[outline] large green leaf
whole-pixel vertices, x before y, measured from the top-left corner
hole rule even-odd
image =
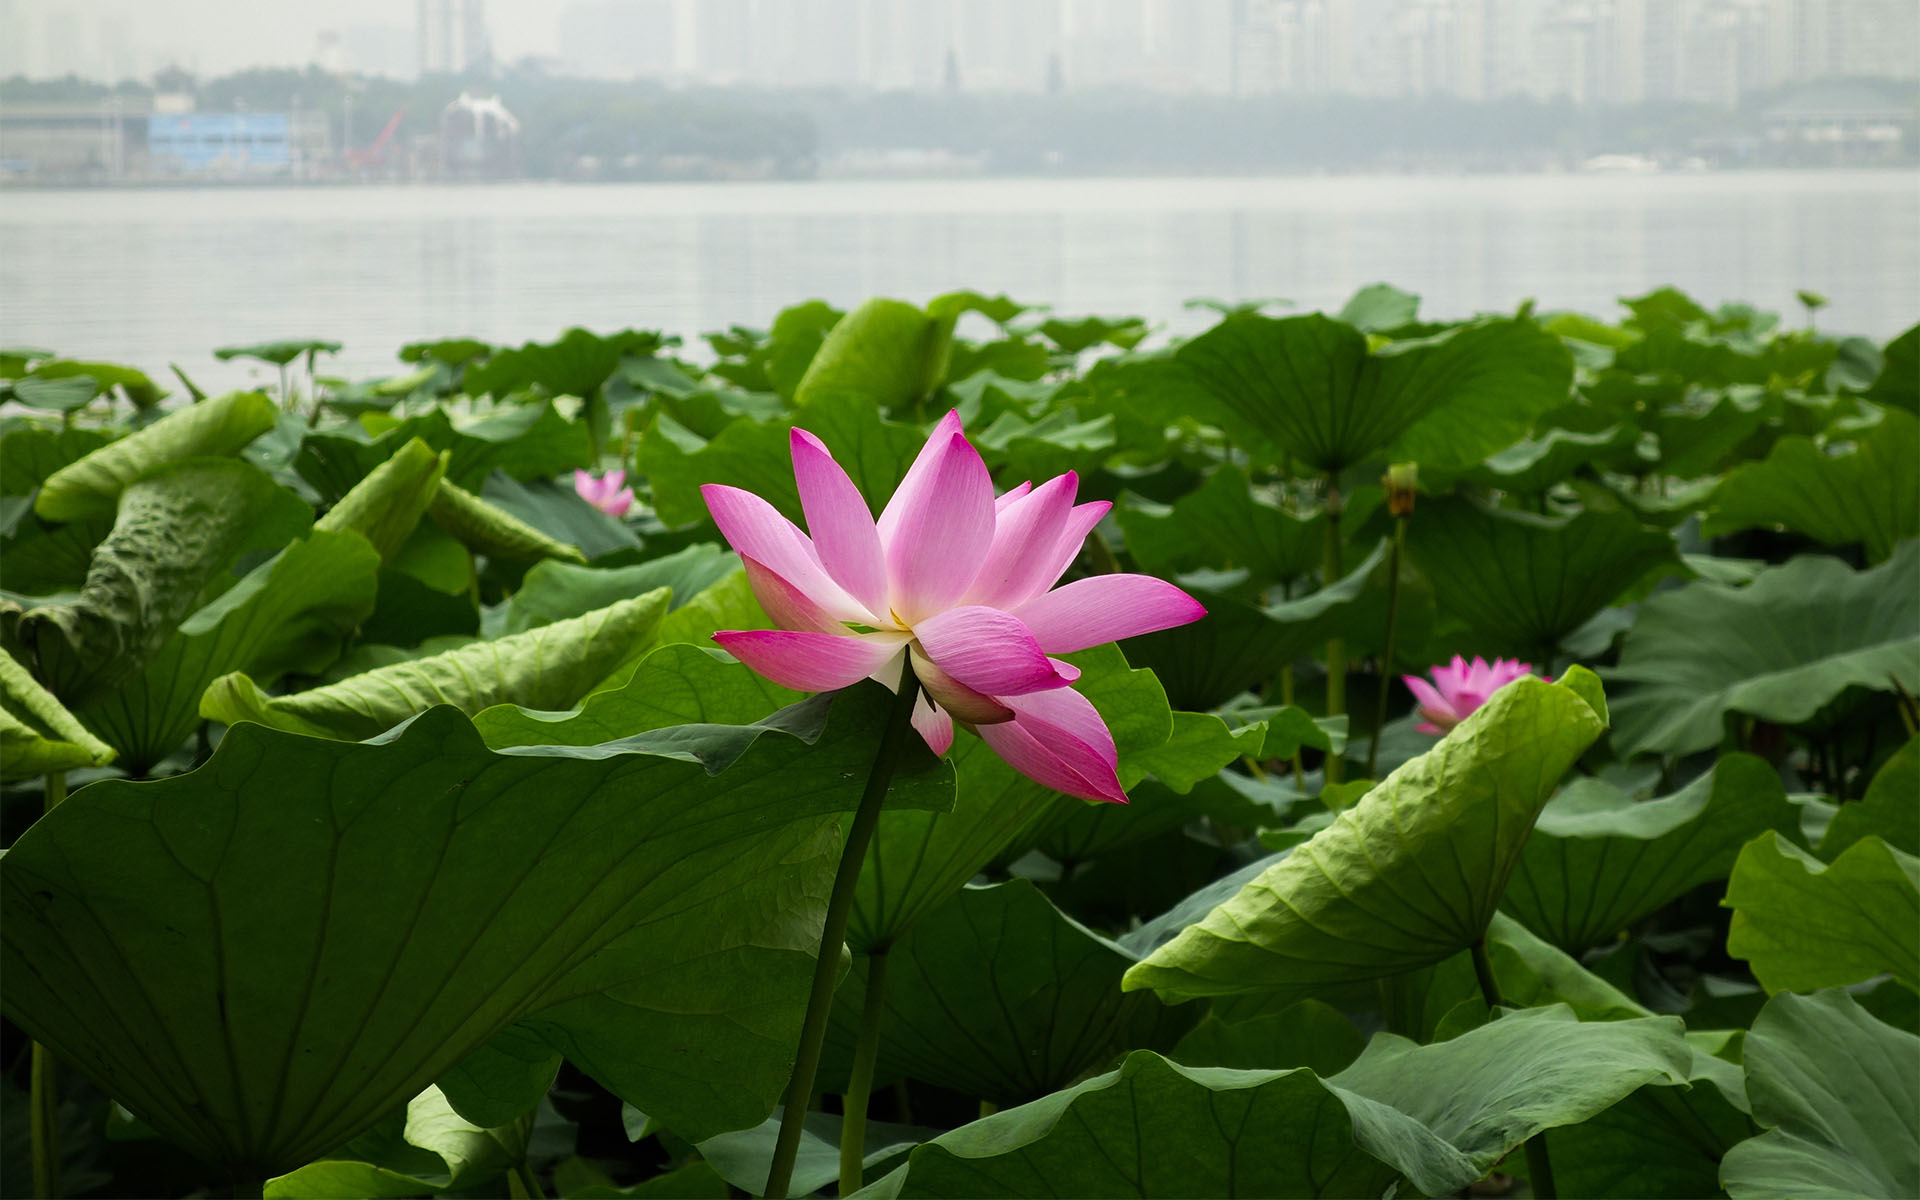
[[[1693,1063],[1686,1087],[1647,1086],[1584,1122],[1550,1131],[1545,1136],[1557,1188],[1563,1196],[1611,1196],[1689,1200],[1720,1194],[1720,1167],[1726,1152],[1758,1131],[1747,1113],[1743,1074],[1740,1067],[1708,1052],[1726,1039],[1726,1033],[1688,1034]]]
[[[1576,668],[1561,685],[1525,678],[1503,688],[1433,749],[1403,765],[1326,828],[1243,887],[1241,891],[1127,973],[1125,988],[1153,988],[1167,999],[1287,989],[1370,980],[1443,960],[1482,938],[1539,812],[1560,776],[1605,728],[1604,708],[1591,675]]]
[[[448,453],[435,451],[419,438],[413,438],[397,448],[390,458],[374,467],[314,523],[317,530],[351,531],[365,538],[375,548],[383,563],[392,562],[413,535],[420,520],[434,500],[447,469]]]
[[[1915,324],[1885,346],[1882,369],[1865,394],[1868,398],[1883,405],[1920,415],[1920,324]]]
[[[1870,562],[1884,561],[1898,542],[1920,531],[1920,417],[1892,408],[1860,439],[1852,453],[1835,456],[1803,437],[1782,438],[1763,461],[1738,466],[1718,485],[1701,528],[1708,537],[1747,528],[1783,526],[1827,545],[1863,544]]]
[[[671,588],[673,608],[685,604],[714,583],[740,569],[738,557],[718,545],[703,543],[633,566],[599,568],[549,560],[536,564],[528,571],[503,612],[501,632],[515,633],[597,609],[625,598],[663,586]]]
[[[1770,991],[1813,989],[1853,984],[1888,971],[1908,988],[1920,992],[1920,859],[1892,848],[1875,835],[1857,841],[1825,865],[1772,832],[1754,839],[1742,851],[1734,867],[1723,904],[1735,910],[1728,937],[1728,952],[1748,961],[1756,977]]]
[[[180,747],[200,720],[201,696],[218,676],[237,670],[270,685],[286,672],[315,676],[327,667],[374,607],[379,566],[378,554],[357,534],[316,530],[310,538],[297,542],[187,619],[140,672],[82,707],[78,714],[118,751],[129,769],[139,775]]]
[[[1557,644],[1657,566],[1680,566],[1673,538],[1665,532],[1645,529],[1626,511],[1584,512],[1564,520],[1502,509],[1464,500],[1443,500],[1421,506],[1408,526],[1408,551],[1431,583],[1441,611],[1463,618],[1489,658],[1500,651],[1547,659]]]
[[[795,402],[805,407],[828,397],[849,397],[871,407],[891,411],[912,407],[926,399],[945,377],[954,320],[942,319],[902,301],[875,298],[850,311],[831,328],[794,391]]]
[[[1801,809],[1789,801],[1773,767],[1761,759],[1739,753],[1720,758],[1711,770],[1675,794],[1644,803],[1593,777],[1583,777],[1569,784],[1542,811],[1505,893],[1502,908],[1560,947],[1576,955],[1598,945],[1702,883],[1727,877],[1744,843],[1766,829],[1798,833]]]
[[[1851,686],[1889,692],[1897,682],[1911,692],[1920,691],[1920,540],[1908,540],[1884,564],[1856,573],[1836,559],[1807,555],[1762,572],[1744,589],[1701,581],[1646,601],[1608,678],[1633,684],[1613,700],[1615,749],[1624,756],[1644,752],[1679,754],[1712,747],[1721,741],[1725,716],[1736,712],[1785,726],[1805,721]]]
[[[456,426],[446,409],[438,408],[396,423],[389,418],[365,420],[377,433],[358,425],[307,434],[294,459],[295,468],[329,503],[338,500],[366,475],[416,437],[449,456],[445,477],[470,490],[480,489],[492,471],[499,470],[516,479],[544,478],[593,465],[591,441],[586,425],[563,418],[551,403],[520,405]]]
[[[470,715],[495,704],[516,703],[535,709],[564,709],[578,702],[593,686],[651,644],[668,604],[665,588],[583,615],[491,641],[473,643],[434,656],[397,663],[315,689],[270,698],[243,672],[216,679],[201,699],[201,716],[232,725],[248,721],[300,733],[355,740],[370,737],[434,705],[447,703]]]
[[[504,1191],[498,1177],[524,1159],[533,1112],[517,1113],[494,1128],[471,1123],[453,1109],[439,1087],[429,1087],[406,1103],[404,1118],[360,1135],[332,1156],[266,1182],[263,1194],[283,1200],[314,1200],[321,1197],[357,1198],[406,1197],[455,1189],[470,1190],[490,1183]]]
[[[1200,487],[1160,513],[1132,499],[1116,513],[1130,552],[1142,568],[1162,575],[1198,567],[1243,569],[1264,586],[1292,581],[1319,569],[1322,563],[1325,515],[1297,516],[1254,494],[1246,473],[1229,464],[1215,471]]]
[[[1198,1005],[1172,1010],[1147,994],[1122,995],[1117,983],[1136,956],[1062,913],[1026,879],[1002,884],[966,887],[923,916],[885,954],[886,976],[877,1071],[879,1079],[911,1078],[1004,1105],[1022,1103],[1061,1089],[1131,1048],[1167,1049],[1199,1016]],[[825,1089],[838,1090],[857,1034],[868,975],[877,959],[861,957],[840,988],[830,1035],[838,1050],[821,1081]]]
[[[215,358],[225,362],[237,357],[252,358],[276,365],[285,366],[304,354],[337,353],[341,348],[341,342],[322,339],[283,339],[259,344],[227,346],[213,350]]]
[[[629,329],[605,336],[578,327],[566,330],[554,343],[527,343],[520,347],[497,350],[483,363],[467,367],[462,383],[468,394],[501,396],[535,387],[552,396],[567,395],[584,399],[590,397],[615,371],[623,354],[646,355],[665,344],[658,333]]]
[[[135,433],[111,443],[54,472],[45,480],[35,501],[35,513],[49,520],[67,521],[112,514],[122,492],[141,474],[162,464],[193,457],[234,455],[277,423],[277,411],[264,394],[251,392],[233,394],[181,408]]]
[[[1819,842],[1819,856],[1829,861],[1854,843],[1870,835],[1879,835],[1889,846],[1911,854],[1920,855],[1920,737],[1914,737],[1889,758],[1874,777],[1860,801],[1840,805]]]
[[[950,1132],[913,1150],[905,1166],[858,1194],[865,1196],[1354,1196],[1383,1194],[1401,1177],[1420,1195],[1445,1195],[1465,1188],[1536,1132],[1584,1121],[1645,1084],[1685,1082],[1690,1055],[1673,1017],[1582,1025],[1563,1008],[1519,1012],[1445,1043],[1425,1046],[1380,1034],[1352,1067],[1324,1081],[1306,1069],[1277,1072],[1182,1067],[1148,1052],[1135,1052],[1114,1072]]]
[[[1498,320],[1463,326],[1431,338],[1391,343],[1376,353],[1360,330],[1317,314],[1283,319],[1240,313],[1183,346],[1176,357],[1202,385],[1208,401],[1199,416],[1220,423],[1265,463],[1289,455],[1317,471],[1338,471],[1389,450],[1395,460],[1413,460],[1439,468],[1468,466],[1525,435],[1535,417],[1566,400],[1573,362],[1561,340],[1525,320]]]
[[[646,656],[623,688],[595,692],[573,713],[542,712],[506,703],[482,710],[473,722],[487,743],[495,748],[547,745],[590,746],[673,725],[750,724],[799,699],[799,694],[765,680],[740,663],[728,661],[719,651],[686,644],[663,645]]]
[[[554,560],[584,565],[587,559],[578,548],[548,536],[512,515],[443,478],[434,493],[428,510],[434,521],[473,553],[516,560]]]
[[[84,583],[92,549],[112,528],[111,514],[72,522],[48,521],[31,512],[31,499],[38,485],[59,469],[110,442],[108,436],[92,429],[12,429],[0,438],[0,494],[17,514],[12,521],[0,521],[0,559],[4,559],[4,585],[10,591],[31,595],[43,595],[64,590],[76,590]]]
[[[1461,478],[1472,484],[1511,493],[1539,494],[1567,477],[1584,465],[1599,458],[1603,461],[1635,447],[1641,433],[1629,423],[1615,423],[1587,432],[1557,427],[1547,428],[1536,437],[1517,442],[1464,472]]]
[[[0,862],[7,918],[0,942],[7,1016],[172,1140],[239,1175],[281,1174],[332,1148],[419,1092],[501,1031],[521,1020],[612,1090],[693,1138],[759,1123],[784,1088],[839,840],[835,816],[852,808],[874,755],[887,697],[871,686],[809,701],[754,729],[670,730],[588,750],[490,752],[460,714],[436,708],[381,743],[357,744],[236,726],[201,770],[150,784],[109,781],[79,791],[20,838]],[[890,804],[937,807],[951,800],[950,775],[919,753],[895,776]]]
[[[0,781],[107,764],[115,757],[114,749],[95,737],[6,651],[0,648]]]
[[[1920,1038],[1879,1022],[1842,991],[1826,991],[1809,998],[1785,993],[1770,1000],[1745,1040],[1746,1083],[1754,1117],[1767,1131],[1731,1149],[1722,1164],[1721,1183],[1736,1200],[1899,1200],[1920,1194],[1920,1144],[1913,1132],[1920,1127]]]
[[[958,794],[952,812],[883,811],[859,879],[847,934],[848,944],[861,954],[888,947],[925,913],[942,903],[1011,844],[1034,834],[1065,811],[1070,813],[1086,806],[1086,802],[1068,799],[1017,774],[975,736],[958,737],[951,756],[958,774]],[[1108,644],[1067,656],[1082,672],[1075,687],[1092,702],[1113,735],[1125,776],[1137,754],[1166,743],[1173,727],[1165,696],[1151,671],[1130,668],[1118,648]]]
[[[303,504],[258,468],[235,459],[212,458],[163,463],[127,486],[121,497],[113,531],[93,552],[85,586],[72,603],[39,607],[19,616],[9,633],[30,656],[37,675],[72,708],[82,705],[139,672],[193,609],[206,588],[240,551],[263,540],[275,543],[304,531],[312,517]]]
[[[822,438],[876,512],[883,507],[926,439],[919,427],[885,420],[872,403],[855,396],[836,393],[820,397],[789,419],[767,421],[735,420],[709,442],[664,416],[657,418],[641,439],[637,460],[652,489],[652,502],[662,521],[676,526],[706,519],[707,511],[698,487],[707,483],[724,483],[756,493],[797,522],[803,518],[792,466],[789,430],[796,424]]]

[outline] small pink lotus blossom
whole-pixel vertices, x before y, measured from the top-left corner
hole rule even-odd
[[[1420,714],[1428,721],[1415,727],[1418,732],[1436,735],[1444,734],[1482,705],[1500,688],[1532,673],[1531,665],[1517,660],[1496,659],[1491,665],[1478,656],[1470,664],[1461,656],[1455,655],[1450,664],[1431,668],[1432,684],[1416,676],[1402,676],[1403,680],[1417,700]]]
[[[956,719],[979,734],[1010,766],[1047,787],[1082,798],[1125,803],[1112,736],[1092,703],[1069,686],[1080,672],[1057,655],[1198,620],[1206,610],[1173,584],[1140,574],[1100,575],[1053,588],[1110,503],[1075,504],[1078,479],[1072,471],[1035,487],[1025,483],[996,498],[987,467],[951,412],[939,422],[876,523],[861,493],[817,436],[794,428],[790,441],[801,504],[811,537],[755,494],[719,484],[702,487],[709,512],[745,565],[752,588],[777,630],[716,632],[715,640],[752,669],[783,686],[809,692],[841,688],[867,677],[897,688],[906,654],[922,687],[912,722],[936,755],[948,752]]]
[[[623,516],[634,502],[634,494],[631,488],[623,486],[626,474],[623,469],[615,469],[598,478],[583,469],[574,471],[575,490],[580,497],[614,518]]]

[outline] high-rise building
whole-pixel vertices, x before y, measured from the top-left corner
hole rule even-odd
[[[590,78],[625,79],[663,76],[673,72],[678,57],[676,7],[671,0],[585,0],[567,5],[558,22],[558,49],[566,72]]]
[[[484,0],[416,0],[416,22],[418,67],[421,74],[449,73],[461,74],[487,65],[491,58],[484,11]]]

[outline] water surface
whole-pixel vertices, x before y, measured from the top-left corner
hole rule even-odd
[[[1421,293],[1433,318],[1512,308],[1524,299],[1611,316],[1616,298],[1675,283],[1710,303],[1742,299],[1798,317],[1795,288],[1829,295],[1822,326],[1886,339],[1920,317],[1920,171],[1807,171],[1628,176],[1527,176],[821,182],[693,185],[501,185],[35,191],[0,193],[0,344],[42,345],[73,356],[121,359],[160,373],[172,361],[211,383],[240,383],[245,369],[213,362],[214,345],[317,335],[346,343],[334,367],[347,375],[388,373],[403,341],[461,334],[502,342],[550,338],[566,326],[660,328],[687,335],[740,323],[764,326],[782,306],[816,296],[844,305],[877,294],[921,300],[957,287],[1004,293],[1069,314],[1143,314],[1173,332],[1202,328],[1213,317],[1182,307],[1190,298],[1288,298],[1304,309],[1337,305],[1360,284],[1383,279]]]

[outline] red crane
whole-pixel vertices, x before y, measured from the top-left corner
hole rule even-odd
[[[367,147],[362,149],[348,148],[344,151],[344,158],[349,165],[355,167],[379,166],[384,160],[387,148],[408,110],[403,107],[395,112],[375,140]]]

